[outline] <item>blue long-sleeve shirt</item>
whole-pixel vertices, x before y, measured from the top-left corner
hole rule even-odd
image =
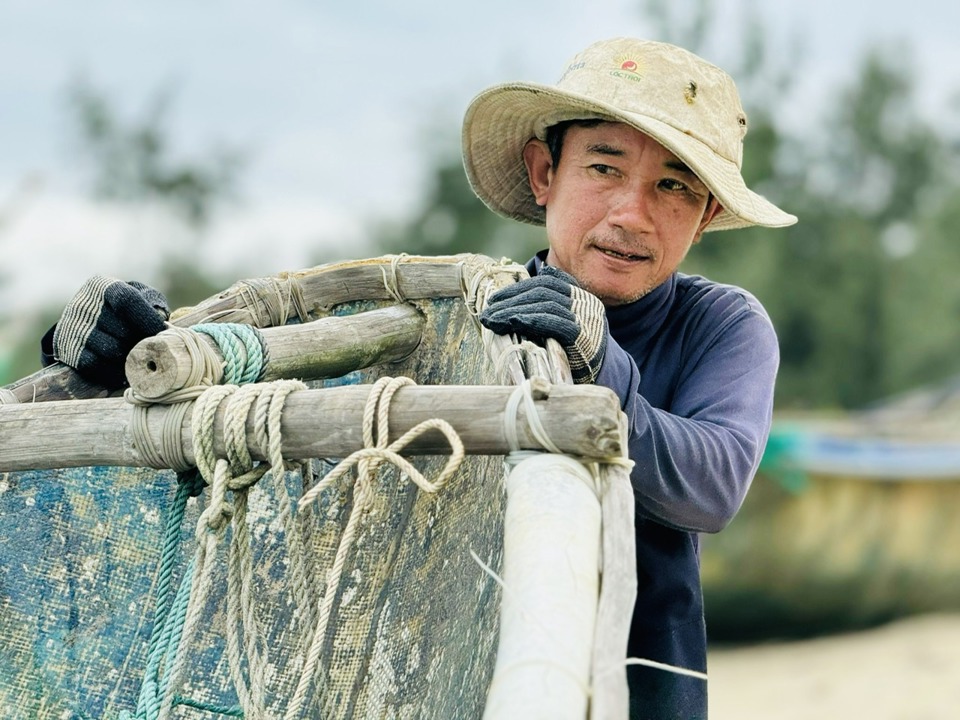
[[[616,391],[629,421],[629,456],[635,463],[631,476],[636,502],[636,532],[638,591],[627,654],[704,672],[706,668],[706,638],[700,578],[698,532],[719,532],[739,509],[761,458],[772,419],[773,389],[779,362],[778,341],[768,316],[757,300],[745,290],[676,272],[666,282],[633,304],[607,308],[609,331],[606,354],[596,382]],[[701,680],[649,668],[630,666],[631,718],[706,718],[706,686]],[[527,265],[533,275],[542,263],[538,256]]]

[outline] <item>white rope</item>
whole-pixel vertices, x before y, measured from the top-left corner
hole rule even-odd
[[[365,406],[363,421],[364,448],[351,454],[330,471],[322,481],[305,493],[300,500],[299,507],[304,510],[321,493],[354,467],[358,470],[354,486],[353,506],[338,546],[333,564],[329,573],[316,625],[297,688],[284,717],[289,720],[301,717],[302,708],[317,671],[337,590],[343,573],[344,564],[355,539],[360,520],[370,507],[373,495],[373,483],[378,466],[385,462],[393,464],[424,492],[437,493],[458,470],[465,453],[462,442],[452,426],[442,419],[432,419],[420,423],[394,442],[388,444],[389,412],[390,402],[397,391],[404,386],[416,384],[407,377],[390,378],[385,377],[379,379],[372,387]],[[411,442],[433,428],[444,434],[451,446],[451,456],[438,477],[430,482],[399,453]]]
[[[531,382],[528,378],[514,390],[508,399],[504,415],[504,430],[511,453],[517,452],[521,449],[518,436],[519,417],[518,412],[520,404],[523,403],[528,427],[535,440],[539,443],[541,447],[552,453],[563,454],[562,450],[552,441],[542,423],[533,399]]]
[[[389,278],[385,266],[381,265],[380,270],[382,275],[384,286],[389,295],[397,302],[402,304],[407,302],[407,298],[402,294],[399,287],[398,266],[404,259],[408,257],[406,253],[390,256],[391,260],[389,267],[390,271]]]
[[[633,665],[649,667],[661,670],[675,674],[697,678],[706,681],[708,677],[707,673],[701,672],[678,666],[642,658],[628,658],[625,663],[628,666]]]
[[[476,318],[486,305],[488,295],[505,284],[501,278],[505,276],[515,283],[519,278],[527,275],[526,268],[507,258],[501,258],[500,262],[493,264],[489,263],[479,268],[469,267],[471,273],[469,278],[466,277],[468,268],[467,264],[461,262],[460,282],[467,311]]]
[[[180,432],[186,415],[191,408],[191,401],[197,399],[208,387],[219,383],[223,375],[222,362],[210,346],[198,338],[198,334],[188,329],[169,325],[161,333],[173,334],[182,338],[188,353],[190,370],[184,388],[155,398],[141,396],[132,387],[125,390],[124,398],[134,406],[131,421],[131,430],[135,448],[143,455],[147,465],[158,468],[171,468],[179,472],[192,467],[184,455]],[[167,404],[161,435],[160,448],[155,444],[149,430],[147,416],[153,404]]]
[[[185,455],[181,438],[181,430],[187,413],[192,407],[191,402],[178,402],[163,409],[164,417],[161,428],[160,447],[156,445],[150,432],[147,417],[150,407],[145,405],[135,404],[131,420],[131,430],[135,448],[142,454],[147,465],[156,468],[170,468],[178,472],[187,470],[193,467]]]
[[[280,425],[283,402],[290,393],[307,387],[299,381],[286,380],[258,385],[213,385],[197,398],[193,410],[194,453],[198,470],[211,487],[210,502],[198,520],[194,574],[183,632],[184,639],[195,636],[213,582],[212,569],[218,545],[232,523],[233,531],[228,557],[226,638],[229,671],[245,716],[255,720],[268,717],[266,703],[270,657],[255,613],[252,546],[247,513],[249,490],[269,471],[281,500],[278,513],[290,551],[290,577],[296,608],[295,621],[304,622],[312,617],[310,594],[303,559],[305,555],[291,507],[284,479],[285,463],[281,454]],[[186,666],[187,646],[181,645],[173,661],[169,682],[161,706],[161,717],[169,717]],[[227,459],[217,459],[214,453],[213,422],[219,406],[225,402],[224,441]],[[255,465],[247,444],[245,423],[253,409],[255,434],[267,461]],[[233,493],[233,503],[227,502],[227,490]]]
[[[231,313],[241,312],[248,316],[255,327],[276,327],[285,325],[294,314],[302,322],[306,322],[309,317],[300,282],[296,276],[288,273],[282,273],[276,276],[243,280],[234,285],[243,305],[235,309]],[[206,321],[216,320],[215,316]]]
[[[190,329],[169,325],[160,334],[175,335],[182,339],[189,356],[189,373],[181,389],[170,392],[158,397],[146,397],[141,395],[133,388],[127,388],[124,394],[125,399],[132,404],[140,406],[158,403],[171,404],[193,400],[199,397],[207,387],[219,384],[223,378],[224,362],[211,345],[201,339],[200,334]]]

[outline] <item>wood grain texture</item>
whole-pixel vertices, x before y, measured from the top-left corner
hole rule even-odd
[[[133,441],[132,424],[136,408],[122,399],[111,398],[102,400],[70,401],[0,406],[0,472],[101,465],[139,467],[150,466]],[[504,427],[507,401],[516,388],[508,386],[415,386],[401,389],[394,397],[390,415],[390,441],[394,440],[423,421],[437,417],[448,421],[459,434],[469,454],[502,455],[510,450]],[[358,385],[293,392],[287,399],[281,423],[285,458],[343,457],[363,447],[362,430],[363,409],[371,387]],[[563,452],[587,458],[619,456],[625,446],[625,429],[616,395],[608,389],[595,386],[551,386],[547,397],[535,401],[539,417],[550,438]],[[407,454],[447,454],[450,450],[441,432],[430,432],[408,446]],[[159,448],[169,406],[153,405],[146,410],[147,425],[155,445]],[[522,403],[518,413],[518,438],[522,449],[543,449],[530,429]],[[181,429],[181,444],[187,460],[194,462],[189,412]],[[223,419],[227,407],[220,407],[214,427],[217,454],[223,458]],[[253,413],[247,419],[248,446],[254,458],[264,459],[255,441]]]
[[[462,254],[436,257],[405,256],[397,261],[391,256],[322,265],[310,269],[241,281],[195,306],[177,311],[170,323],[183,328],[206,322],[231,322],[252,324],[258,327],[267,327],[275,323],[275,313],[266,297],[285,301],[284,317],[296,317],[299,311],[305,313],[304,319],[325,314],[331,308],[342,303],[364,300],[391,300],[396,292],[400,297],[413,300],[463,297],[470,278],[497,264],[493,259],[482,255]],[[83,379],[70,367],[57,363],[6,386],[21,403],[107,397],[108,391]],[[520,275],[521,267],[512,280],[508,271],[489,279],[493,289],[515,280]]]
[[[413,306],[399,305],[344,317],[332,316],[305,323],[261,329],[268,358],[261,380],[265,382],[280,379],[314,380],[341,376],[358,369],[406,358],[421,342],[424,318]],[[185,387],[194,371],[194,360],[182,335],[167,331],[141,341],[128,355],[125,369],[130,386],[140,397],[153,400]],[[223,363],[223,356],[216,341],[208,335],[197,332],[197,340],[205,344]],[[245,352],[241,363],[247,363]]]

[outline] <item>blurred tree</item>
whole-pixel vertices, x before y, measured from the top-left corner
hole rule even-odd
[[[184,224],[190,241],[185,248],[179,248],[171,239],[162,252],[157,284],[168,296],[172,307],[194,303],[222,289],[231,281],[213,276],[196,261],[196,244],[203,241],[205,231],[214,214],[227,203],[237,201],[239,178],[247,163],[246,155],[235,147],[215,146],[191,158],[175,153],[169,121],[176,92],[171,86],[160,88],[152,94],[140,119],[124,120],[104,93],[81,77],[68,85],[67,98],[73,132],[88,169],[90,193],[95,200],[116,201],[144,206],[159,205]]]
[[[854,407],[919,384],[940,380],[957,372],[957,367],[920,357],[932,345],[957,347],[958,337],[944,301],[960,264],[947,235],[938,231],[934,217],[949,210],[946,200],[959,190],[947,171],[956,160],[955,139],[941,137],[921,116],[914,100],[907,53],[877,47],[864,58],[858,79],[838,93],[833,109],[816,127],[832,129],[807,138],[796,170],[780,177],[790,191],[788,205],[802,220],[778,245],[776,268],[757,286],[780,332],[783,359],[778,391],[782,402]],[[922,305],[910,307],[914,298],[925,298]],[[931,296],[930,287],[942,289]],[[933,322],[916,322],[918,316]]]
[[[138,203],[159,201],[178,213],[193,226],[201,227],[207,223],[215,207],[225,200],[235,196],[237,178],[246,159],[236,148],[215,147],[204,157],[182,159],[174,157],[168,124],[174,93],[170,87],[160,89],[151,96],[143,120],[126,123],[120,119],[107,97],[82,77],[70,83],[67,93],[69,110],[81,151],[87,161],[92,192],[95,198]]]
[[[182,226],[190,242],[180,248],[172,239],[159,249],[159,265],[153,278],[125,278],[147,281],[164,291],[173,307],[192,304],[221,290],[233,281],[215,276],[196,262],[196,244],[202,241],[207,227],[216,212],[228,201],[236,201],[238,181],[246,161],[244,155],[234,148],[219,147],[195,157],[176,156],[168,123],[174,93],[167,87],[152,95],[142,120],[121,119],[112,101],[86,80],[75,80],[67,88],[68,121],[88,171],[89,193],[95,201],[121,202],[143,207],[159,207]],[[9,355],[0,382],[9,382],[39,369],[39,338],[59,315],[61,308],[41,308],[25,326],[21,339]]]
[[[762,299],[777,327],[783,356],[777,390],[778,406],[855,407],[914,386],[944,379],[959,372],[954,356],[960,340],[955,320],[960,303],[955,277],[960,267],[960,253],[942,230],[955,207],[960,186],[949,170],[956,167],[958,138],[939,132],[924,121],[914,99],[909,47],[877,46],[865,54],[855,81],[838,90],[824,117],[805,124],[809,134],[791,138],[777,124],[803,54],[801,39],[793,39],[777,66],[767,33],[751,3],[738,26],[745,30],[739,58],[723,63],[737,79],[750,120],[743,171],[748,184],[799,216],[801,223],[785,231],[756,228],[707,236],[686,261],[683,269],[746,287]],[[680,8],[647,0],[647,14],[659,20],[664,37],[698,52],[709,40],[711,1],[693,0]]]
[[[461,161],[458,136],[454,138],[445,129],[432,129],[427,134],[430,138],[424,142],[430,161],[429,178],[424,197],[412,216],[401,223],[381,223],[372,233],[380,251],[388,253],[433,254],[481,253],[494,257],[504,256],[523,263],[535,252],[546,245],[542,228],[505,219],[487,209],[471,190]],[[457,123],[450,118],[444,128],[456,127]]]
[[[781,122],[804,54],[802,38],[794,37],[776,47],[754,3],[744,4],[739,41],[721,43],[738,54],[722,63],[736,78],[750,121],[743,171],[747,184],[800,217],[800,224],[785,230],[754,228],[706,235],[685,261],[683,270],[743,286],[763,300],[779,332],[782,360],[777,392],[778,407],[856,407],[890,394],[958,373],[960,290],[960,246],[951,240],[950,230],[960,218],[960,179],[949,171],[956,166],[958,138],[947,133],[958,124],[943,123],[939,132],[923,119],[913,95],[908,48],[877,47],[864,56],[855,81],[837,90],[823,118],[809,118],[800,134],[786,132]],[[448,142],[434,158],[424,202],[409,220],[380,231],[383,251],[417,253],[481,252],[524,260],[544,243],[542,231],[494,216],[469,190],[455,142]],[[673,4],[644,0],[640,10],[658,31],[656,36],[705,55],[715,29],[712,0],[694,0]]]

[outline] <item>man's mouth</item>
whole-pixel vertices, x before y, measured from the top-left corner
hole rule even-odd
[[[608,256],[619,260],[634,261],[642,261],[650,259],[647,255],[643,255],[624,253],[607,248],[599,247],[598,245],[597,249],[604,254]]]

